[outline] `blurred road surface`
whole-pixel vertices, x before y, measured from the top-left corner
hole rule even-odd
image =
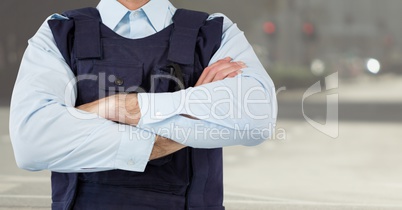
[[[385,77],[383,78],[370,78],[349,83],[339,83],[339,88],[329,93],[339,94],[340,110],[339,134],[338,138],[332,138],[316,129],[304,119],[301,108],[301,100],[304,91],[284,91],[279,94],[280,104],[280,116],[273,139],[253,148],[233,147],[225,149],[225,204],[228,210],[297,210],[301,209],[312,210],[390,210],[402,209],[402,128],[402,119],[400,109],[402,105],[402,79],[395,77]],[[8,108],[0,108],[0,152],[0,209],[42,210],[50,208],[50,185],[48,172],[26,172],[16,168],[7,127]],[[326,106],[324,102],[327,92],[310,97],[306,102],[304,114],[318,121],[323,120]]]

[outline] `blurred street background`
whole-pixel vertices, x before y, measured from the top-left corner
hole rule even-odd
[[[219,12],[225,14],[242,29],[275,83],[278,90],[279,111],[278,122],[272,139],[257,147],[233,147],[225,149],[225,204],[228,210],[266,209],[271,210],[330,210],[334,209],[361,210],[402,209],[402,27],[400,23],[402,19],[402,0],[336,0],[255,0],[251,1],[229,0],[205,0],[201,1],[171,0],[176,7],[205,11],[211,13]],[[0,209],[50,209],[50,172],[25,172],[16,167],[8,131],[9,101],[21,58],[29,40],[49,14],[70,9],[97,5],[97,0],[77,1],[57,1],[39,0],[22,2],[3,0],[0,4],[2,32],[0,36],[0,156]]]

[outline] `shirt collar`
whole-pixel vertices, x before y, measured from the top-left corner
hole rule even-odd
[[[98,10],[100,14],[103,24],[104,24],[108,27],[113,30],[122,19],[127,13],[129,10],[117,1],[115,0],[101,0],[97,7]]]
[[[97,7],[99,11],[103,24],[104,24],[111,29],[114,30],[117,25],[130,10],[129,10],[124,6],[116,0],[101,0]],[[157,32],[158,31],[162,30],[165,26],[166,19],[167,15],[166,15],[168,11],[174,8],[168,0],[151,0],[141,8],[145,13],[150,22]]]
[[[168,8],[172,6],[168,0],[150,0],[147,4],[142,7],[143,10],[147,16],[150,22],[156,31],[160,31],[161,30],[165,27],[166,19],[167,15],[166,15],[170,8]]]

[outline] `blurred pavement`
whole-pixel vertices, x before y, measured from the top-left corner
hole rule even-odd
[[[389,107],[391,111],[398,111],[402,105],[402,78],[385,76],[380,78],[369,78],[339,84],[339,89],[331,92],[339,94],[340,110],[339,137],[334,139],[315,129],[301,115],[293,116],[285,113],[299,113],[301,106],[302,90],[283,91],[279,94],[280,104],[280,116],[274,138],[257,147],[233,147],[225,149],[225,204],[228,210],[268,209],[273,210],[330,210],[334,209],[349,210],[391,210],[402,209],[402,139],[402,118],[398,118],[401,113],[394,113],[394,119],[387,121],[387,116],[377,122],[375,117],[391,114],[382,107]],[[0,209],[36,209],[49,209],[50,203],[49,172],[25,172],[16,167],[6,126],[0,126],[0,163],[2,167],[0,173]],[[316,104],[320,109],[325,107],[322,102],[326,95],[319,94],[307,100],[306,114],[313,115],[313,119],[322,117],[322,110],[309,109],[308,104]],[[358,120],[344,116],[342,105],[354,103],[359,107],[354,107],[357,116],[369,116]],[[8,125],[8,108],[0,108],[0,125]],[[369,106],[368,110],[363,108],[360,104]]]

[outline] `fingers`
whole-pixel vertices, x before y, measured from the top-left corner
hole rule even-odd
[[[246,66],[243,62],[232,62],[230,66],[217,72],[215,75],[215,76],[212,81],[212,82],[222,80],[226,78],[230,75],[234,75],[235,76],[243,72],[240,70],[247,67]]]
[[[230,57],[226,57],[226,58],[219,60],[213,64],[204,69],[204,70],[197,82],[195,86],[200,86],[198,85],[205,84],[203,82],[208,74],[209,74],[210,71],[216,67],[220,67],[218,66],[226,63],[230,63],[232,59]]]
[[[230,78],[234,77],[243,72],[240,70],[247,67],[243,62],[232,62],[232,59],[229,57],[226,58],[222,59],[211,65],[205,69],[197,82],[195,86],[197,86],[208,83],[221,80],[229,77]]]
[[[229,74],[226,78],[232,78],[242,73],[242,72],[240,69],[239,71],[233,72]]]
[[[206,68],[206,70],[211,69],[224,63],[228,63],[232,61],[232,58],[230,57],[226,57],[224,58],[219,60]]]
[[[226,69],[230,69],[234,67],[238,67],[238,65],[234,62],[227,62],[229,63],[225,63],[215,66],[215,67],[210,69],[207,74],[203,82],[204,84],[212,82],[217,75],[220,77],[222,77],[224,73],[221,71],[225,71]]]
[[[227,59],[223,59],[206,68],[197,82],[196,86],[224,79],[228,77],[230,78],[242,73],[241,69],[248,67],[242,62],[232,62],[231,60]]]

